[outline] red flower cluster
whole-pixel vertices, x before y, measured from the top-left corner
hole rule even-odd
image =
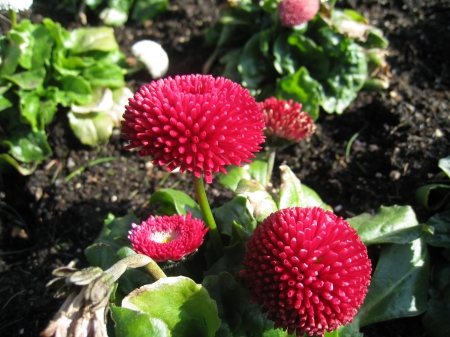
[[[267,137],[266,142],[269,146],[275,146],[273,147],[289,145],[290,143],[299,141],[312,135],[315,130],[315,125],[308,113],[302,111],[302,105],[291,100],[287,101],[279,100],[274,97],[271,97],[262,102],[259,103],[264,116],[265,125],[264,133]]]
[[[282,0],[278,5],[279,13],[281,22],[283,26],[291,27],[302,24],[311,20],[312,20],[319,10],[320,4],[320,0]]]
[[[249,158],[254,158],[253,154],[262,148],[258,145],[264,142],[262,130],[264,126],[263,117],[258,105],[248,91],[236,83],[221,77],[215,78],[209,75],[186,75],[158,80],[144,86],[130,99],[123,116],[122,127],[123,138],[131,142],[125,149],[139,148],[139,156],[153,156],[153,163],[163,166],[167,165],[167,170],[172,171],[179,167],[181,172],[186,170],[191,171],[199,178],[203,173],[207,183],[212,183],[212,172],[226,172],[224,165],[234,165],[241,166],[243,162],[250,162]]]
[[[192,253],[203,243],[204,236],[210,227],[205,227],[202,220],[192,218],[191,213],[187,215],[179,215],[154,217],[152,216],[140,225],[133,224],[128,237],[134,249],[137,253],[146,255],[158,262],[162,262],[170,260],[175,261],[180,261],[183,257]]]
[[[303,208],[295,207],[281,210],[272,214],[259,225],[247,243],[247,252],[243,263],[246,268],[240,275],[246,277],[253,301],[263,305],[262,312],[268,312],[268,319],[273,320],[276,328],[281,327],[290,334],[296,330],[297,337],[304,334],[323,336],[326,330],[331,331],[351,322],[365,298],[371,275],[371,263],[368,257],[366,248],[355,231],[346,221],[330,212],[317,207]]]

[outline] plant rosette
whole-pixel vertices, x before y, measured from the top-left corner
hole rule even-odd
[[[430,268],[426,242],[422,226],[409,206],[381,207],[376,214],[365,213],[345,220],[333,214],[331,209],[313,190],[302,183],[287,165],[280,165],[281,184],[270,191],[266,189],[267,160],[254,154],[262,149],[264,123],[262,112],[247,90],[228,80],[205,75],[187,75],[155,81],[141,88],[128,102],[122,126],[123,135],[130,142],[127,148],[138,149],[140,155],[149,156],[154,163],[172,171],[178,167],[192,174],[196,200],[180,190],[162,188],[152,194],[149,203],[157,212],[141,222],[132,212],[121,219],[109,214],[99,237],[84,252],[96,274],[93,278],[88,270],[80,274],[90,276],[82,279],[72,276],[73,269],[66,273],[54,272],[58,278],[69,277],[65,284],[75,289],[74,298],[95,286],[99,276],[114,280],[114,284],[102,287],[109,296],[109,302],[86,295],[80,306],[85,314],[104,325],[111,336],[244,336],[354,336],[359,334],[360,327],[387,320],[421,314],[427,310],[427,296]],[[208,184],[218,178],[221,185],[234,191],[234,197],[211,210],[202,180]],[[103,304],[94,308],[111,312],[99,321],[89,301]],[[370,244],[379,252],[373,273],[370,257]],[[70,300],[55,317],[67,317],[71,307]],[[70,321],[60,319],[67,331],[72,329]]]
[[[356,97],[359,90],[383,90],[389,86],[389,68],[385,60],[388,43],[379,29],[369,25],[364,17],[354,10],[334,8],[334,1],[322,1],[314,0],[268,0],[264,1],[241,1],[233,2],[222,12],[220,20],[207,32],[206,39],[208,44],[216,48],[204,66],[204,72],[214,71],[248,88],[257,99],[261,101],[272,96],[282,99],[300,102],[314,121],[318,118],[320,107],[328,113],[341,114]]]
[[[71,129],[80,142],[86,145],[94,145],[109,139],[115,125],[119,127],[124,105],[132,92],[126,87],[124,77],[129,68],[115,38],[113,30],[107,27],[78,28],[70,32],[46,17],[42,23],[34,24],[28,20],[24,20],[10,30],[7,35],[0,37],[0,118],[2,129],[0,142],[8,152],[0,154],[0,167],[2,171],[12,167],[16,168],[23,174],[30,174],[35,166],[51,154],[51,149],[47,141],[46,127],[53,119],[56,113],[67,113]]]

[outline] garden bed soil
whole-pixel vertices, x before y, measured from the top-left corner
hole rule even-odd
[[[343,115],[329,115],[322,111],[317,123],[317,130],[310,140],[288,147],[277,153],[276,164],[284,162],[290,166],[303,183],[316,190],[323,200],[333,208],[337,214],[346,218],[365,212],[374,213],[382,205],[411,205],[422,223],[432,214],[418,204],[414,196],[415,190],[440,171],[437,160],[450,154],[450,116],[449,112],[450,62],[448,51],[450,44],[450,0],[348,0],[338,2],[339,6],[352,7],[369,18],[371,23],[383,30],[390,43],[388,60],[392,72],[391,87],[380,93],[361,93]],[[192,185],[187,174],[169,174],[132,152],[123,150],[124,143],[117,129],[109,142],[93,147],[82,146],[71,133],[65,113],[60,113],[47,130],[53,154],[41,164],[33,174],[25,177],[16,173],[0,175],[0,322],[0,335],[5,336],[38,336],[61,305],[62,300],[53,298],[53,291],[45,288],[53,270],[77,258],[79,267],[87,267],[83,251],[97,236],[108,213],[124,217],[130,210],[143,220],[156,210],[148,204],[150,195],[161,187],[173,187],[192,194]],[[219,16],[220,7],[225,5],[225,1],[203,0],[170,0],[170,8],[162,17],[142,24],[132,23],[114,30],[122,51],[129,55],[131,43],[146,37],[161,43],[170,56],[169,75],[199,73],[211,50],[203,46],[203,33]],[[75,16],[67,11],[55,0],[35,0],[32,10],[19,15],[20,19],[29,17],[37,23],[47,16],[69,29],[79,26]],[[369,326],[362,329],[366,336],[401,336],[416,337],[425,335],[418,316]],[[217,179],[206,189],[214,208],[232,196],[216,183]],[[142,71],[127,79],[129,86],[135,90],[152,79]],[[95,159],[115,156],[111,162],[89,166]],[[69,174],[83,166],[87,167],[83,172],[66,181]],[[2,35],[9,24],[0,17]],[[357,134],[356,138],[347,152],[348,141]],[[88,22],[96,22],[95,17],[88,16]]]

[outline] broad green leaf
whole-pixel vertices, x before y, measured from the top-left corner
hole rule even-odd
[[[132,212],[123,217],[117,218],[111,213],[105,218],[103,227],[99,235],[94,242],[98,243],[107,244],[114,252],[118,252],[122,248],[130,245],[128,238],[128,231],[132,228],[131,223],[140,224],[139,220]]]
[[[320,207],[326,210],[331,211],[333,210],[332,207],[325,203],[315,191],[309,187],[304,184],[301,184],[301,187],[306,200],[307,205],[310,207],[317,206],[315,207]]]
[[[302,207],[306,207],[310,205],[308,205],[303,192],[300,180],[299,180],[287,165],[283,164],[280,166],[281,178],[281,183],[279,195],[279,209],[298,206]]]
[[[97,50],[102,51],[112,51],[118,49],[119,47],[115,38],[114,32],[112,28],[108,27],[90,27],[88,28],[78,28],[72,31],[71,36],[73,43],[71,50],[72,53],[75,54],[85,53],[89,51]]]
[[[42,160],[51,154],[51,149],[47,141],[47,139],[44,129],[37,132],[33,132],[25,127],[18,130],[15,130],[10,139],[4,141],[10,148],[9,153],[16,159],[22,162],[26,163],[30,163],[34,161],[40,161]]]
[[[211,298],[206,288],[183,276],[173,277],[162,278],[152,284],[144,286],[134,291],[124,298],[122,302],[122,307],[145,313],[152,317],[163,321],[167,326],[171,332],[171,336],[176,337],[202,336],[209,337],[213,337],[220,325],[220,321],[217,315],[218,313],[216,304]]]
[[[223,186],[227,186],[233,191],[235,191],[238,185],[240,180],[244,178],[250,180],[255,180],[262,185],[266,185],[267,175],[267,155],[264,153],[258,153],[254,159],[251,164],[245,164],[241,167],[236,166],[232,166],[227,168],[228,174],[221,174],[219,179],[219,183]]]
[[[102,243],[96,243],[86,248],[84,252],[91,266],[99,267],[104,270],[106,270],[116,263],[119,260],[117,256],[109,245]]]
[[[425,240],[421,238],[405,244],[390,244],[383,246],[376,269],[372,277],[367,296],[357,315],[361,327],[370,324],[403,317],[408,317],[418,315],[424,312],[427,307],[427,293],[423,290],[428,288],[429,274],[429,257]]]
[[[14,74],[19,64],[19,59],[21,51],[19,47],[15,43],[11,43],[11,41],[4,36],[0,36],[1,48],[2,60],[0,68],[0,76],[9,75]]]
[[[319,115],[319,105],[322,89],[320,83],[310,76],[308,70],[304,67],[300,67],[294,75],[283,77],[277,80],[277,97],[287,100],[291,99],[302,104],[304,110],[310,115],[313,120],[317,119]]]
[[[33,70],[27,71],[11,74],[13,75],[4,75],[3,78],[7,79],[20,87],[20,89],[27,90],[32,90],[36,89],[43,84],[45,78],[46,72],[44,68],[41,68]]]
[[[72,111],[68,111],[68,117],[70,126],[75,135],[80,141],[82,143],[86,145],[94,145],[100,142],[107,141],[112,133],[114,123],[105,113],[101,112],[94,112],[87,114],[77,114]]]
[[[183,192],[168,188],[164,188],[166,189],[161,189],[152,194],[150,198],[150,205],[160,202],[161,204],[157,211],[157,215],[167,215],[182,214],[187,215],[190,211],[193,217],[201,219],[202,218],[202,214],[199,206],[190,196]]]
[[[430,296],[428,303],[428,309],[422,318],[422,323],[429,336],[438,337],[448,337],[450,334],[450,281],[450,264],[445,265],[440,265],[433,267],[431,280],[432,280],[429,292]]]
[[[17,93],[20,98],[21,119],[23,123],[30,124],[33,132],[38,132],[40,124],[38,121],[38,117],[40,104],[40,98],[36,91],[28,91],[22,90]]]
[[[437,247],[442,247],[446,249],[446,250],[450,250],[450,211],[440,213],[436,214],[429,219],[426,223],[428,226],[432,228],[433,234],[427,235],[426,240],[429,245]]]
[[[205,277],[202,284],[209,292],[212,299],[216,301],[219,315],[223,326],[225,323],[232,334],[231,336],[245,336],[249,330],[255,335],[259,335],[265,331],[273,331],[273,323],[267,320],[266,315],[260,313],[259,307],[256,303],[250,304],[251,297],[246,288],[236,282],[232,275],[227,272],[223,272],[218,275],[213,275]],[[262,336],[272,336],[272,334],[264,335]],[[277,334],[273,336],[281,336]]]
[[[61,86],[61,91],[58,92],[58,97],[61,103],[65,106],[69,106],[73,103],[82,105],[87,104],[92,100],[92,91],[90,83],[86,80],[81,77],[70,75],[68,75],[61,78],[60,82]]]
[[[8,154],[7,153],[3,153],[1,154],[0,155],[0,172],[3,173],[9,173],[13,169],[17,170],[20,174],[24,176],[32,174],[35,170],[37,166],[37,163],[36,163],[32,165],[21,165],[12,157]]]
[[[242,226],[245,230],[247,232],[251,235],[256,227],[256,221],[253,217],[249,208],[248,201],[246,197],[242,196],[236,196],[230,201],[212,210],[214,217],[221,234],[227,235],[232,238],[233,227],[233,223],[236,222]]]
[[[448,208],[450,201],[450,181],[449,184],[437,183],[430,184],[423,186],[419,187],[415,192],[416,198],[424,207],[431,211],[439,211],[437,210]]]
[[[113,306],[111,306],[112,317],[115,323],[115,331],[116,337],[125,337],[148,336],[168,337],[172,337],[170,330],[165,322],[160,319],[152,317],[148,314],[125,308]]]
[[[303,66],[307,68],[311,76],[312,77],[319,81],[326,80],[329,76],[332,59],[325,54],[324,49],[321,45],[318,45],[311,39],[302,34],[300,34],[293,32],[287,39],[288,44],[296,48],[292,53],[294,53],[295,60],[294,62],[298,65],[293,72],[300,67],[298,66]]]
[[[83,0],[83,2],[93,10],[95,10],[101,3],[105,1],[106,0]]]
[[[18,61],[21,67],[25,69],[31,69],[32,61],[32,51],[34,43],[34,39],[31,33],[32,28],[29,26],[32,26],[31,22],[27,19],[21,22],[15,29],[11,30],[8,34],[9,38],[13,41],[14,45],[17,46],[20,51],[19,57]]]
[[[169,6],[169,0],[135,0],[134,7],[133,5],[132,19],[143,22],[147,20],[151,20],[165,12]]]
[[[99,63],[91,67],[85,69],[82,74],[84,78],[90,82],[91,86],[95,86],[115,88],[119,88],[125,86],[124,75],[121,68],[115,64],[109,64]]]
[[[422,228],[417,220],[413,209],[409,206],[395,206],[388,207],[382,206],[375,215],[364,213],[355,217],[347,219],[351,226],[356,229],[363,242],[367,245],[383,243],[392,243],[405,244],[418,238],[421,234]]]
[[[367,77],[367,64],[366,57],[360,46],[351,40],[339,34],[334,32],[328,27],[324,27],[318,30],[318,39],[317,43],[323,46],[324,51],[331,60],[333,60],[326,78],[321,82],[322,86],[322,91],[320,104],[329,114],[334,112],[341,114],[356,97],[358,92],[362,87]]]
[[[224,247],[224,252],[222,257],[218,260],[206,271],[204,273],[205,276],[212,275],[217,275],[225,270],[229,273],[234,277],[237,278],[239,272],[242,268],[242,262],[244,258],[246,251],[245,242],[238,242],[231,246]]]
[[[439,160],[438,165],[445,173],[450,179],[450,156],[446,157]]]
[[[338,332],[338,336],[341,337],[364,337],[364,334],[360,332],[360,326],[358,316],[356,316],[355,318],[354,316],[352,323],[342,326],[337,330]]]
[[[258,223],[261,222],[268,216],[279,209],[275,201],[272,197],[262,185],[255,180],[241,179],[238,185],[236,190],[236,194],[241,194],[245,196],[248,200],[253,209],[253,216]]]
[[[245,45],[241,55],[240,54],[238,69],[242,77],[242,82],[243,86],[253,89],[258,89],[264,81],[271,77],[270,75],[271,69],[271,64],[266,60],[261,47],[262,32],[252,36]]]

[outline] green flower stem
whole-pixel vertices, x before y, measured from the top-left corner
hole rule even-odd
[[[206,224],[209,228],[209,235],[211,239],[213,247],[217,257],[221,257],[223,254],[223,246],[218,229],[209,205],[203,183],[203,178],[198,178],[194,176],[193,177],[195,191],[197,198],[199,204]]]
[[[276,152],[277,147],[269,147],[268,151],[267,168],[266,182],[266,186],[269,184],[273,170],[275,160]]]
[[[145,265],[144,268],[157,280],[162,279],[160,278],[164,278],[168,277],[166,275],[156,262],[153,259],[152,261]]]
[[[9,9],[9,12],[11,23],[12,28],[16,28],[17,24],[17,15],[15,11],[11,9]]]

